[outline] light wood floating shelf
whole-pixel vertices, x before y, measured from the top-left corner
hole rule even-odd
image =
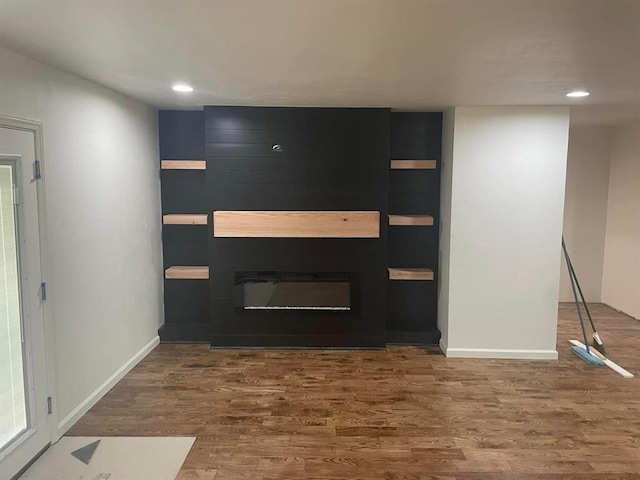
[[[203,160],[161,160],[161,169],[166,170],[206,170],[206,162]]]
[[[389,280],[416,280],[429,281],[434,280],[434,274],[431,270],[424,268],[388,268],[389,276]]]
[[[436,169],[437,165],[437,160],[391,160],[391,169],[430,169]]]
[[[389,226],[434,226],[434,218],[429,215],[388,215],[389,221]]]
[[[258,238],[380,238],[380,213],[376,211],[213,211],[213,231],[214,237]]]
[[[163,216],[163,224],[168,225],[207,225],[207,214],[168,214]]]
[[[209,266],[173,266],[165,269],[165,279],[209,279]]]

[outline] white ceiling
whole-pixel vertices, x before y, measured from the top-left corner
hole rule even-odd
[[[25,54],[106,85],[158,107],[191,108],[207,104],[343,106],[382,106],[400,109],[435,109],[455,105],[584,105],[572,112],[577,123],[617,123],[640,119],[640,0],[0,0],[0,45]],[[177,81],[189,82],[197,90],[191,95],[177,95],[169,87]],[[568,100],[563,94],[574,89],[587,89],[592,93],[588,99]]]

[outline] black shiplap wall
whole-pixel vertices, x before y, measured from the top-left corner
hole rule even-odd
[[[164,284],[165,310],[165,323],[159,332],[162,341],[194,342],[210,342],[209,295],[208,281],[204,280],[165,279]],[[161,160],[205,160],[204,124],[204,111],[159,111],[159,140]],[[206,173],[202,170],[161,170],[161,182],[162,214],[206,214]],[[163,243],[164,269],[174,266],[204,266],[208,264],[208,227],[203,225],[163,225]]]
[[[266,338],[273,344],[352,346],[379,346],[385,341],[405,343],[437,343],[439,336],[436,324],[437,281],[386,281],[386,267],[421,267],[433,269],[437,276],[441,126],[441,113],[390,113],[385,109],[312,109],[208,107],[206,137],[204,111],[160,111],[159,116],[160,152],[162,160],[207,160],[208,170],[162,170],[162,214],[206,214],[211,218],[211,210],[377,210],[381,212],[381,239],[213,239],[211,220],[207,226],[163,225],[164,268],[176,265],[211,265],[210,280],[165,280],[165,325],[160,331],[162,341],[210,342],[214,330],[214,345],[267,345]],[[285,317],[267,312],[246,312],[241,323],[230,302],[233,270],[295,270],[356,271],[365,307],[360,319],[345,319],[340,315],[312,314]],[[387,227],[387,213],[403,215],[433,215],[434,227]],[[389,159],[429,159],[439,161],[437,170],[389,170]],[[283,153],[271,152],[273,142],[283,144]]]
[[[311,239],[209,238],[212,339],[213,346],[287,346],[382,347],[385,343],[387,201],[388,197],[389,122],[390,114],[388,109],[337,109],[226,107],[205,107],[208,212],[219,210],[373,210],[381,213],[381,239]],[[346,313],[281,311],[277,312],[235,310],[233,302],[234,272],[251,270],[350,272],[355,275],[359,294],[359,312]],[[273,152],[272,144],[281,144],[284,152]]]
[[[437,329],[438,253],[442,117],[442,113],[391,113],[390,160],[437,160],[436,170],[391,170],[389,181],[389,213],[399,215],[430,215],[434,217],[434,226],[390,226],[388,237],[388,267],[427,268],[433,270],[436,278],[432,281],[389,281],[387,293],[387,338],[390,343],[425,344],[437,344],[441,334]]]

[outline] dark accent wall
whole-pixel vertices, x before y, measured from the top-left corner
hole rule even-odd
[[[165,279],[164,284],[165,312],[165,323],[159,332],[161,341],[210,342],[210,327],[209,288],[207,280],[178,279]],[[204,160],[205,154],[204,127],[204,111],[159,111],[159,140],[161,160]],[[161,170],[161,184],[162,214],[207,214],[206,193],[206,174],[204,170]],[[209,230],[206,225],[163,225],[162,236],[163,243],[164,269],[174,266],[202,266],[208,264],[208,238]]]
[[[442,115],[438,113],[392,113],[387,109],[256,108],[252,107],[206,107],[204,111],[160,111],[159,116],[160,160],[206,160],[206,171],[193,164],[161,171],[163,215],[186,214],[207,215],[208,225],[176,224],[175,218],[163,226],[164,268],[193,266],[209,268],[209,276],[185,274],[185,278],[165,279],[165,324],[160,330],[161,341],[210,342],[215,346],[284,346],[379,347],[387,343],[434,344],[440,339],[437,323],[439,201]],[[234,306],[234,273],[250,271],[289,272],[345,272],[353,281],[354,307],[352,312],[245,311]],[[380,211],[380,238],[213,238],[212,211],[217,210],[258,210],[297,211],[301,210]],[[388,280],[387,267],[432,269],[435,280]],[[433,225],[388,226],[388,215],[433,215]],[[436,160],[435,170],[390,170],[389,160]],[[283,152],[272,151],[273,144],[281,144]]]
[[[385,325],[387,279],[387,223],[390,111],[385,109],[264,108],[258,107],[205,107],[205,118],[207,211],[230,210],[379,211],[381,215],[381,238],[214,238],[209,224],[209,250],[212,345],[221,347],[292,346],[323,347],[382,347],[386,344]],[[352,312],[247,311],[234,308],[233,288],[235,271],[291,271],[346,272],[352,274],[359,294],[359,310]],[[273,144],[282,145],[282,152],[272,151]]]
[[[435,220],[433,226],[390,226],[388,236],[388,263],[389,267],[427,268],[435,272],[434,281],[389,281],[387,293],[387,339],[389,343],[424,344],[437,344],[441,335],[437,327],[438,257],[442,119],[442,113],[412,113],[391,113],[390,148],[390,160],[437,160],[437,167],[432,170],[391,170],[389,181],[389,213],[395,215],[431,215]]]

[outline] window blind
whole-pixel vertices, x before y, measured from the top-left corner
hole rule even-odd
[[[13,188],[14,166],[0,163],[0,450],[6,446],[27,427],[24,372],[23,360],[22,326],[19,283],[17,228],[16,216],[14,206],[14,192]]]

